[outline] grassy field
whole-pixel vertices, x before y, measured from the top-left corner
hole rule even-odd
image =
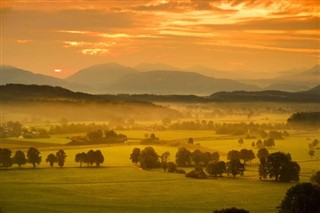
[[[103,168],[67,168],[39,169],[35,170],[29,169],[1,171],[2,182],[1,189],[2,194],[1,205],[3,212],[119,212],[174,212],[191,212],[198,213],[212,212],[213,209],[234,206],[245,208],[253,212],[267,213],[275,212],[275,208],[283,197],[285,191],[294,184],[279,184],[272,182],[266,182],[241,177],[236,179],[230,178],[199,180],[185,178],[184,175],[165,173],[161,170],[143,171],[133,167],[105,167]]]
[[[129,159],[129,155],[134,147],[144,148],[146,146],[129,144],[117,145],[100,145],[76,147],[63,145],[67,138],[73,134],[55,135],[48,139],[29,140],[23,139],[19,140],[11,139],[12,143],[5,144],[14,151],[19,149],[19,143],[27,144],[32,142],[33,147],[37,144],[43,158],[39,168],[33,170],[30,165],[25,165],[22,169],[18,169],[16,165],[7,170],[0,170],[1,184],[1,193],[0,202],[2,212],[117,212],[121,213],[132,212],[140,212],[208,213],[216,209],[234,206],[247,209],[252,213],[273,213],[286,192],[294,183],[276,183],[272,181],[260,181],[258,177],[258,160],[254,160],[248,166],[244,176],[235,179],[226,176],[222,178],[202,180],[190,179],[182,175],[165,173],[160,169],[149,171],[144,171],[134,166]],[[152,145],[159,155],[168,150],[171,154],[169,161],[175,161],[174,157],[179,147],[186,143],[188,137],[193,137],[199,145],[195,145],[190,148],[208,149],[221,152],[221,160],[226,160],[226,153],[233,149],[251,148],[251,142],[257,140],[246,140],[241,147],[238,143],[238,138],[234,137],[217,135],[211,131],[158,131],[154,133],[161,139],[169,142],[164,145]],[[319,136],[318,132],[292,132],[290,137],[283,140],[276,140],[276,147],[269,152],[282,151],[291,153],[293,160],[298,161],[301,167],[301,181],[308,181],[313,172],[320,169],[319,150],[316,150],[316,155],[312,161],[308,153],[308,144],[315,138]],[[95,150],[100,149],[105,157],[105,161],[101,168],[77,168],[80,166],[74,160],[75,153],[86,152],[91,149]],[[60,148],[64,149],[67,155],[66,163],[64,168],[50,168],[45,159],[48,154],[57,152]],[[140,140],[153,131],[128,130],[116,131],[125,134],[132,140]],[[170,146],[170,142],[180,141],[180,146]],[[26,152],[27,146],[21,149]],[[255,154],[258,149],[254,149]]]

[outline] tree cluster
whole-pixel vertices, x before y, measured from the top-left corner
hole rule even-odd
[[[127,136],[123,134],[117,134],[115,131],[111,130],[104,131],[100,130],[98,130],[94,131],[88,132],[86,136],[76,136],[72,137],[70,143],[69,141],[68,145],[80,145],[95,144],[114,143],[125,143],[127,140]]]
[[[41,163],[42,157],[40,156],[40,152],[35,148],[34,147],[30,147],[27,152],[27,156],[23,151],[19,150],[18,149],[12,157],[12,151],[9,149],[5,148],[1,148],[0,151],[0,166],[3,167],[7,168],[12,166],[13,164],[17,164],[19,168],[20,167],[25,164],[28,163],[32,164],[34,168]]]
[[[261,179],[266,179],[267,177],[272,178],[273,178],[277,181],[283,182],[298,181],[299,181],[299,179],[300,167],[298,163],[291,160],[291,158],[290,154],[286,154],[282,152],[277,152],[269,154],[266,158],[264,157],[260,158],[259,173]]]
[[[211,153],[209,152],[203,152],[197,149],[192,152],[187,149],[183,147],[181,149],[180,147],[178,151],[176,154],[176,162],[177,166],[181,167],[198,166],[207,166],[210,161],[218,161],[220,158],[220,156],[218,152]]]
[[[81,168],[84,163],[92,167],[93,163],[94,164],[98,167],[104,162],[104,157],[101,151],[99,150],[94,151],[94,150],[90,149],[87,153],[83,152],[81,153],[77,153],[75,157],[75,162],[80,163],[80,166]]]

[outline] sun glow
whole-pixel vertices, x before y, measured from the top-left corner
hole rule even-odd
[[[62,71],[62,69],[58,68],[54,69],[54,72],[57,73],[61,73]]]

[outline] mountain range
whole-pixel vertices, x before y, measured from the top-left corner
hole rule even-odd
[[[138,65],[133,68],[114,63],[108,63],[91,66],[80,70],[74,74],[64,79],[57,78],[39,74],[35,74],[30,71],[21,69],[11,66],[1,65],[1,84],[32,84],[58,86],[66,88],[71,90],[99,94],[153,94],[166,95],[170,94],[183,95],[191,94],[202,95],[208,95],[217,92],[224,91],[228,92],[233,91],[259,91],[264,88],[268,90],[299,91],[309,89],[320,82],[320,66],[317,65],[310,69],[299,72],[291,72],[273,79],[241,80],[238,81],[229,79],[211,77],[200,73],[210,73],[216,76],[222,77],[224,72],[201,66],[196,66],[183,70],[169,65],[161,64],[150,64],[146,63]]]

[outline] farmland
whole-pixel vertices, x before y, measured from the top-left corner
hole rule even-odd
[[[283,197],[285,192],[293,183],[277,183],[270,181],[262,181],[258,179],[257,167],[258,161],[256,160],[249,164],[244,176],[234,179],[230,177],[202,180],[187,179],[184,175],[164,173],[162,169],[147,171],[139,169],[130,162],[129,155],[134,147],[142,148],[146,146],[130,144],[122,145],[99,145],[79,147],[67,146],[57,144],[47,147],[38,147],[43,158],[52,152],[54,153],[61,148],[65,150],[67,156],[64,168],[51,168],[43,161],[38,169],[32,169],[29,164],[20,169],[14,168],[6,170],[1,170],[1,189],[2,193],[1,204],[3,212],[74,212],[99,212],[103,211],[116,212],[210,212],[215,208],[224,208],[230,206],[235,206],[247,209],[251,212],[273,212]],[[221,152],[221,159],[226,160],[226,152],[232,149],[250,148],[251,140],[246,141],[241,147],[237,142],[237,138],[223,137],[217,135],[210,131],[160,131],[154,133],[162,139],[169,141],[179,141],[186,144],[186,139],[191,136],[195,138],[195,143],[199,143],[196,148]],[[278,141],[275,149],[270,151],[282,151],[291,153],[294,160],[301,161],[301,181],[308,181],[312,173],[320,167],[317,159],[311,160],[307,153],[308,138],[317,136],[309,132],[300,133],[296,135],[292,134],[288,139]],[[105,162],[101,168],[76,168],[80,165],[73,161],[76,153],[87,151],[91,149],[101,149],[105,158]],[[158,154],[168,151],[172,154],[168,160],[174,161],[174,157],[178,147],[166,145],[153,145]],[[135,140],[143,138],[145,134],[152,133],[148,131],[121,130],[120,132]],[[60,143],[59,138],[65,138],[67,135],[55,135],[46,142],[54,142]],[[319,152],[315,155],[319,156]]]
[[[219,152],[220,160],[227,161],[227,153],[231,150],[252,149],[256,155],[259,148],[252,146],[252,142],[256,142],[260,137],[249,139],[244,138],[244,143],[240,145],[238,141],[241,135],[219,134],[210,129],[182,130],[171,129],[169,125],[164,128],[161,120],[148,121],[136,120],[139,129],[129,128],[113,128],[116,133],[126,135],[128,139],[126,143],[114,144],[93,144],[70,146],[65,145],[75,136],[85,136],[87,132],[51,134],[49,138],[34,138],[12,137],[1,140],[1,147],[11,149],[13,153],[17,150],[21,150],[26,153],[28,148],[32,146],[38,148],[43,158],[39,168],[33,169],[30,163],[19,168],[15,164],[10,168],[0,170],[1,184],[1,212],[171,212],[188,212],[201,213],[210,212],[214,209],[220,209],[234,206],[246,209],[253,213],[270,213],[275,212],[286,191],[296,183],[279,183],[269,179],[265,180],[259,180],[258,167],[260,162],[257,158],[248,163],[244,175],[234,178],[225,174],[220,178],[211,178],[202,180],[186,178],[184,174],[169,174],[159,168],[146,171],[133,164],[129,159],[131,151],[136,147],[142,149],[151,145],[159,155],[165,152],[171,152],[168,161],[175,161],[175,155],[179,148],[184,147],[192,151],[198,149],[204,152]],[[213,106],[199,106],[195,107],[176,105],[171,107],[185,115],[183,119],[170,121],[173,123],[178,122],[200,122],[204,119],[213,119],[215,124],[249,122],[270,125],[276,124],[283,128],[287,128],[284,124],[293,108],[284,112],[277,111],[275,107],[267,110],[260,105],[254,107],[255,115],[248,119],[248,110],[242,107],[238,108],[226,104],[224,109],[218,108],[223,113],[218,116],[207,113],[214,111]],[[302,130],[288,128],[289,135],[283,139],[275,141],[275,147],[268,148],[270,153],[279,151],[291,154],[293,160],[298,162],[301,168],[300,177],[300,182],[309,182],[310,178],[320,167],[320,150],[315,148],[315,155],[311,158],[308,153],[310,144],[315,139],[319,139],[319,130],[315,128]],[[79,163],[75,163],[75,154],[91,150],[101,150],[105,160],[99,168],[85,166],[79,169]],[[63,149],[67,155],[64,167],[60,168],[55,165],[52,169],[44,159],[51,153],[56,153],[59,149]],[[27,126],[33,126],[48,129],[53,125],[59,125],[59,121],[49,123],[40,117],[38,123],[26,122]],[[159,138],[159,142],[148,144],[139,143],[153,133]],[[304,108],[314,109],[316,105],[308,105]],[[194,144],[188,144],[188,138],[193,138]],[[188,172],[194,168],[183,168]]]

